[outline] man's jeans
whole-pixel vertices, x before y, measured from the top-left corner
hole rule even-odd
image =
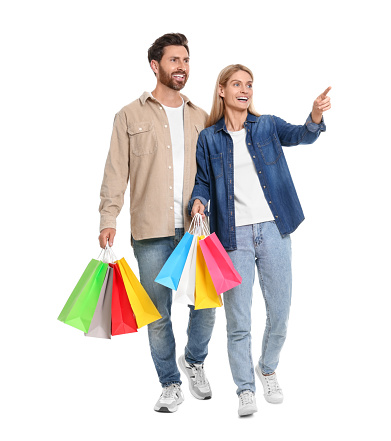
[[[142,240],[133,240],[134,253],[139,265],[140,281],[163,318],[148,325],[148,331],[151,353],[160,382],[164,387],[174,383],[181,384],[179,371],[176,362],[175,341],[172,328],[171,316],[172,290],[159,284],[154,281],[161,269],[184,234],[184,229],[175,229],[176,236]],[[190,310],[187,333],[188,341],[185,350],[185,358],[188,363],[202,364],[208,353],[208,345],[212,332],[215,320],[215,309],[194,310],[194,306],[189,305]]]
[[[245,390],[255,391],[255,382],[251,348],[251,316],[252,294],[256,265],[260,283],[265,302],[267,317],[259,365],[263,374],[272,374],[277,367],[280,353],[286,337],[288,320],[291,301],[291,242],[289,234],[282,238],[274,221],[242,226],[236,228],[237,249],[228,253],[236,269],[242,277],[242,284],[224,293],[224,304],[227,322],[228,348],[229,361],[233,378],[236,385],[238,394]]]

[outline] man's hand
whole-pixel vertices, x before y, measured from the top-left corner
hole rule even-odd
[[[204,221],[205,217],[204,211],[205,207],[201,202],[199,199],[196,199],[193,204],[191,215],[192,219],[195,215],[197,213],[201,214]]]
[[[322,117],[323,112],[328,110],[331,108],[330,97],[327,96],[328,92],[330,91],[331,87],[328,87],[322,94],[317,97],[313,104],[313,110],[312,108],[311,118],[314,123],[319,124],[320,124]]]
[[[116,229],[112,228],[106,228],[101,231],[101,232],[98,239],[100,244],[101,248],[105,248],[107,244],[107,239],[109,242],[109,246],[112,247],[113,245],[114,238],[116,233]]]

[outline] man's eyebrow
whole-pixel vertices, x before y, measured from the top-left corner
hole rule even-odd
[[[172,56],[169,58],[174,59],[179,59],[182,57],[176,56]],[[190,59],[190,57],[186,57],[183,59],[188,60]]]

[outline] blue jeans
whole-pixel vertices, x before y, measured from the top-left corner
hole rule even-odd
[[[134,253],[138,263],[140,274],[140,281],[158,310],[162,318],[148,325],[148,333],[151,353],[160,382],[163,387],[176,383],[181,384],[180,375],[176,361],[175,340],[172,328],[171,316],[172,290],[154,281],[161,269],[184,234],[184,228],[175,230],[175,236],[141,240],[133,240]],[[194,310],[194,306],[190,305],[189,318],[187,331],[188,341],[184,351],[186,362],[198,364],[203,363],[208,353],[208,344],[210,340],[215,320],[215,309]]]
[[[224,293],[224,304],[227,322],[228,352],[231,370],[238,394],[245,390],[255,391],[255,382],[251,348],[251,315],[252,295],[255,273],[255,266],[257,267],[260,284],[266,307],[266,322],[259,365],[263,374],[272,374],[278,366],[280,352],[285,341],[291,300],[291,243],[289,235],[282,237],[274,221],[236,227],[237,249],[228,253],[236,269],[242,277],[242,284]]]

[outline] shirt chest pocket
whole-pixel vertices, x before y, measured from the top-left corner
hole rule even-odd
[[[129,135],[130,145],[130,150],[134,155],[139,156],[147,155],[155,153],[157,150],[157,138],[155,130],[152,123],[148,122],[137,122],[139,123],[130,124],[127,130]]]
[[[276,163],[279,159],[283,152],[281,145],[278,139],[274,133],[268,138],[264,141],[258,142],[257,145],[261,154],[265,164],[270,165]]]
[[[213,175],[216,180],[222,176],[223,176],[223,162],[222,153],[218,154],[209,156],[210,163]]]

